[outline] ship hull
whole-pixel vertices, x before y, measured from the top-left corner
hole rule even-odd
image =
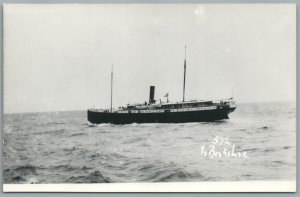
[[[89,110],[87,111],[88,115],[88,120],[90,123],[97,124],[105,123],[120,124],[143,123],[174,123],[197,122],[210,122],[220,120],[229,119],[228,114],[234,111],[236,107],[232,108],[219,108],[211,110],[188,111],[182,112],[168,112],[168,110],[162,113],[107,113]]]

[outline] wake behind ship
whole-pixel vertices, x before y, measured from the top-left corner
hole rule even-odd
[[[155,86],[150,86],[149,103],[146,102],[138,104],[128,105],[124,107],[120,107],[116,110],[113,110],[112,106],[113,80],[113,71],[111,74],[111,109],[88,109],[87,113],[89,122],[95,124],[107,123],[118,124],[143,123],[174,123],[197,122],[207,122],[221,120],[229,118],[228,114],[232,112],[236,109],[236,104],[233,98],[228,99],[224,100],[213,101],[203,100],[197,100],[185,101],[185,89],[186,67],[186,57],[184,63],[184,71],[183,94],[183,100],[179,102],[168,102],[168,94],[166,95],[167,99],[167,102],[156,101],[154,98],[155,90]]]

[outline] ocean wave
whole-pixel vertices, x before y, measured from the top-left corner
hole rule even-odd
[[[142,173],[143,175],[140,180],[142,182],[172,182],[189,181],[198,180],[202,180],[205,178],[198,172],[189,172],[180,167],[176,164],[173,162],[166,164],[160,161],[156,161],[156,162],[144,164],[137,167],[136,166],[136,170]]]
[[[275,149],[275,148],[267,148],[262,151],[266,153],[277,151]]]
[[[183,172],[185,171],[177,170],[179,171],[175,171],[173,172],[167,173],[163,176],[159,178],[159,179],[155,181],[157,182],[161,182],[178,181],[185,181],[189,180],[195,176],[194,174],[192,175],[189,173]]]
[[[180,168],[176,168],[178,169],[170,169],[158,170],[152,173],[149,174],[148,177],[141,181],[160,182],[175,182],[188,181],[192,181],[196,179],[203,179],[204,177],[200,174],[196,172],[194,173],[189,173],[184,170]]]
[[[72,134],[71,137],[78,136],[87,135],[87,133],[74,133],[76,134]]]
[[[24,182],[27,180],[20,176],[15,176],[14,178],[13,176],[11,180],[14,182]]]
[[[100,154],[98,153],[94,153],[96,154],[92,154],[87,157],[94,159],[100,157]]]
[[[31,177],[26,179],[25,177],[19,176],[15,176],[11,178],[10,183],[19,184],[36,184],[40,182],[35,178]]]
[[[192,139],[194,138],[190,136],[186,136],[184,137],[180,137],[180,139]]]
[[[241,177],[249,178],[253,176],[254,175],[248,174],[242,174]]]
[[[87,125],[89,127],[107,127],[110,126],[108,127],[114,126],[118,126],[110,123],[101,123],[99,124],[88,122],[84,124]]]
[[[289,149],[293,147],[290,146],[285,146],[281,149]]]
[[[86,154],[86,157],[90,159],[90,161],[97,161],[97,160],[101,162],[102,163],[104,167],[109,167],[107,168],[114,167],[119,167],[121,163],[123,165],[129,162],[131,162],[133,161],[129,158],[121,154],[115,153],[99,153],[91,152]],[[116,164],[118,165],[115,165]]]
[[[28,183],[28,180],[32,177],[38,175],[38,170],[43,169],[44,169],[43,167],[39,167],[28,164],[26,165],[16,166],[12,168],[8,168],[4,169],[4,181],[7,183]]]
[[[129,139],[123,142],[123,143],[127,144],[139,142],[145,140],[145,138],[143,137],[137,137],[135,138]]]
[[[24,173],[35,173],[36,171],[39,167],[34,166],[29,164],[26,165],[17,167],[13,170],[18,171]]]
[[[48,130],[39,132],[35,132],[32,134],[38,134],[36,135],[45,134],[60,134],[68,130],[64,129],[50,129],[52,130]]]
[[[137,170],[142,171],[147,171],[152,169],[155,168],[155,165],[151,164],[145,164],[147,165],[143,165],[137,168]]]
[[[115,126],[109,123],[103,123],[101,124],[96,124],[96,127],[102,127]]]
[[[213,177],[211,177],[203,178],[203,181],[208,181],[212,182],[213,181],[217,181],[221,179],[221,177],[217,176]]]
[[[263,129],[264,130],[270,128],[267,126],[262,126],[264,127],[260,127],[259,129]]]
[[[86,166],[78,167],[73,166],[69,165],[57,165],[59,166],[55,166],[49,167],[53,170],[58,170],[66,172],[64,171],[69,171],[84,170],[89,170],[93,168],[91,168]]]
[[[249,149],[243,149],[239,151],[241,152],[253,151],[260,150],[257,148],[247,148]]]
[[[116,161],[118,162],[110,163],[106,162],[102,164],[102,167],[114,173],[115,172],[125,170],[128,168],[126,165],[122,165],[125,163],[122,161]]]
[[[280,164],[284,164],[285,162],[281,160],[275,160],[277,161],[272,161],[273,163]]]
[[[59,125],[66,124],[66,122],[51,122],[47,124],[54,125]]]
[[[56,166],[50,167],[51,169],[63,171],[74,171],[76,168],[69,165],[60,165]]]
[[[95,171],[85,176],[84,175],[80,176],[73,176],[69,177],[66,181],[68,183],[108,183],[115,182],[109,178],[105,176],[99,171]]]
[[[97,127],[97,124],[92,123],[88,122],[89,123],[85,123],[90,127]]]
[[[36,179],[38,178],[32,177],[30,177],[27,181],[26,179],[26,183],[29,184],[37,184],[40,182]]]

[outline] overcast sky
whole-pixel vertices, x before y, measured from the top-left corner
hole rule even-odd
[[[207,5],[203,4],[171,5],[66,5],[5,5],[4,10],[4,113],[18,112],[84,110],[93,106],[104,108],[110,106],[110,76],[112,61],[114,65],[114,107],[131,103],[148,101],[150,84],[156,86],[155,99],[163,99],[167,92],[171,101],[182,101],[184,48],[187,44],[187,66],[186,99],[216,99],[229,98],[233,95],[237,102],[286,101],[296,101],[296,10],[294,5]]]

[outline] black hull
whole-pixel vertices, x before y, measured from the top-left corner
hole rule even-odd
[[[206,110],[197,111],[175,112],[153,113],[107,113],[88,110],[88,120],[90,123],[97,124],[106,123],[119,124],[142,123],[174,123],[197,122],[209,122],[218,120],[229,119],[228,114],[234,111],[236,108],[218,108],[220,109]]]

